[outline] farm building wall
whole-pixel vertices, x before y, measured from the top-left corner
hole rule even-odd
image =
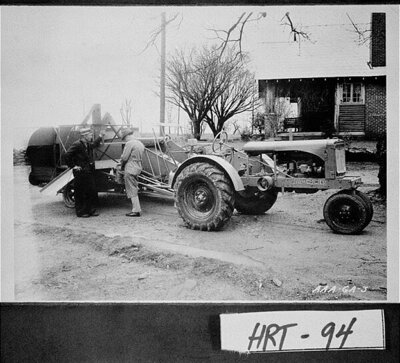
[[[386,134],[386,85],[384,80],[380,80],[375,82],[366,83],[365,88],[366,119],[365,128],[365,135],[367,139],[376,139]]]

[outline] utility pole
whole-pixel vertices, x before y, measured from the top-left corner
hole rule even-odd
[[[166,13],[162,11],[161,18],[161,64],[160,87],[160,134],[164,136],[164,128],[163,124],[165,123],[165,78],[166,56]]]
[[[256,80],[253,84],[252,101],[252,111],[251,120],[252,118],[251,127],[251,132],[253,135],[254,131],[254,122],[255,118],[254,105],[255,86],[255,85]]]

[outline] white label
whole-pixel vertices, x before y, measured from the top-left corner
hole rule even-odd
[[[330,311],[285,311],[232,314],[220,314],[221,330],[221,349],[245,353],[256,352],[327,350],[370,349],[385,349],[384,318],[383,310]]]

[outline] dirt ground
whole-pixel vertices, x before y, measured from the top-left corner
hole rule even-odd
[[[14,206],[15,300],[20,301],[141,301],[303,300],[386,300],[386,205],[374,200],[374,214],[371,224],[358,236],[335,235],[322,219],[322,206],[333,190],[312,194],[280,193],[276,204],[263,216],[247,216],[236,213],[221,232],[200,232],[187,229],[178,215],[172,199],[145,195],[141,196],[143,215],[139,218],[125,217],[131,203],[122,195],[100,194],[99,216],[83,219],[76,218],[73,210],[65,207],[61,196],[44,196],[28,182],[29,166],[14,166]],[[366,185],[361,191],[369,191],[378,188],[378,166],[374,163],[348,163],[349,174],[362,176]]]

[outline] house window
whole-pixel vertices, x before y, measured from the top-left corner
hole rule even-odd
[[[364,85],[360,83],[344,83],[342,86],[342,103],[346,103],[347,104],[351,103],[356,104],[363,104],[364,102]]]
[[[362,102],[361,91],[361,84],[354,84],[353,87],[353,95],[352,93],[353,101],[354,103],[358,103]]]
[[[351,101],[351,84],[344,84],[343,87],[343,103],[347,103]]]

